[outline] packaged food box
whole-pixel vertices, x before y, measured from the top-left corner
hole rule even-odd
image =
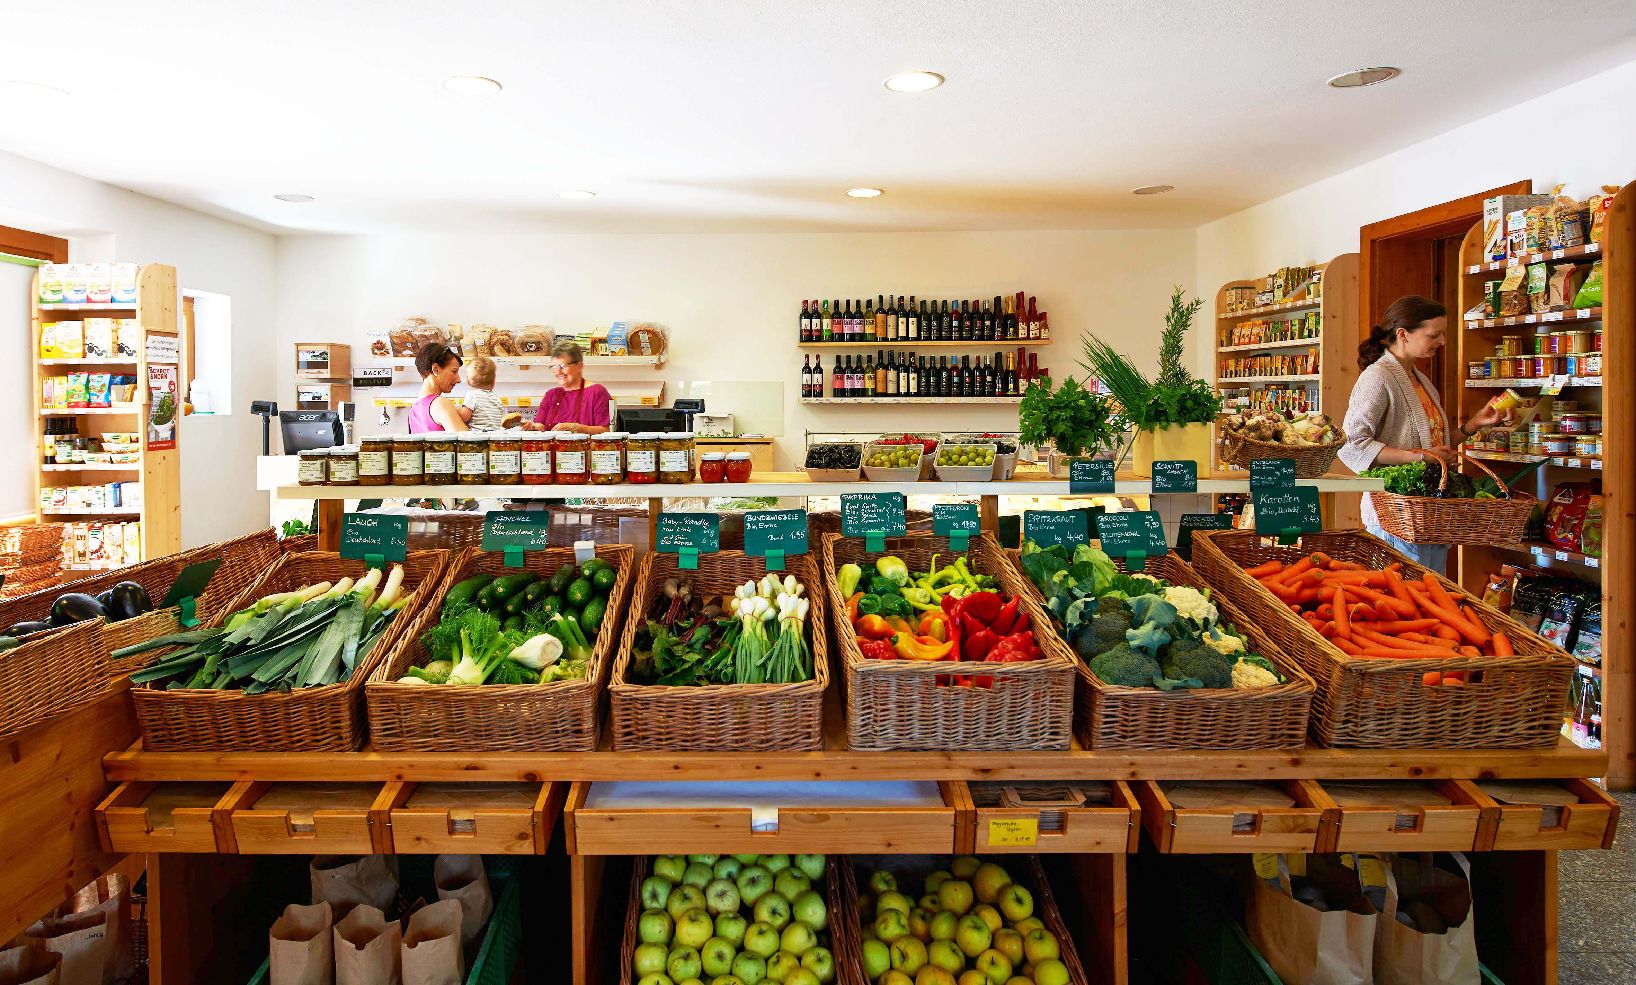
[[[68,264],[64,266],[62,302],[72,304],[82,304],[87,302],[89,286],[89,272],[84,264]]]
[[[116,263],[111,265],[111,284],[112,288],[111,301],[116,304],[131,304],[137,302],[137,279],[138,263]]]
[[[88,318],[83,321],[83,332],[85,356],[89,358],[112,358],[116,351],[114,319],[106,318]]]
[[[63,264],[47,263],[38,268],[38,283],[37,300],[39,304],[54,304],[63,302],[65,270]]]
[[[123,531],[124,551],[128,563],[135,563],[141,560],[140,521],[125,522]]]
[[[95,263],[87,265],[87,303],[111,303],[113,291],[112,276],[112,266],[107,263]]]
[[[135,358],[142,343],[142,332],[137,319],[115,319],[117,346],[117,356]]]
[[[1510,213],[1536,205],[1548,205],[1553,201],[1550,195],[1506,195],[1492,197],[1484,201],[1485,252],[1489,260],[1502,260],[1509,257],[1507,220]]]
[[[53,358],[83,358],[85,354],[84,326],[81,321],[56,321],[51,336],[52,340]]]

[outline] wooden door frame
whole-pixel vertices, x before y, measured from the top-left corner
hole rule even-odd
[[[53,263],[66,263],[68,259],[69,240],[26,230],[0,225],[0,252]]]

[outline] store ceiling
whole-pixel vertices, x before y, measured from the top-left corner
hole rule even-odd
[[[70,98],[36,98],[0,87],[0,149],[199,209],[284,231],[368,232],[407,228],[590,231],[815,231],[1189,226],[1221,216],[1636,57],[1636,20],[1630,0],[1587,0],[1548,7],[1520,0],[1308,2],[869,0],[602,0],[583,2],[380,0],[147,0],[143,3],[62,0],[6,5],[0,75],[70,89]],[[1375,88],[1341,91],[1324,86],[1327,76],[1371,64],[1402,67],[1402,78]],[[924,67],[949,77],[942,89],[912,96],[886,91],[886,75]],[[494,97],[459,96],[440,88],[445,77],[473,74],[499,79],[506,89]],[[1517,141],[1595,139],[1589,134],[1554,134],[1545,115]],[[1176,185],[1172,194],[1135,198],[1128,190],[1155,182]],[[879,199],[849,200],[843,190],[861,184],[886,189]],[[593,189],[594,201],[563,201],[565,189]],[[279,203],[276,193],[310,193],[313,203]]]

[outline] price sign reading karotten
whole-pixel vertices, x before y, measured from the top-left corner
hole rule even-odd
[[[933,531],[935,535],[949,537],[951,549],[962,552],[966,550],[971,536],[977,535],[980,531],[979,511],[976,504],[966,503],[962,504],[933,504]]]
[[[1281,543],[1292,543],[1302,534],[1319,532],[1323,528],[1317,489],[1310,486],[1300,486],[1252,493],[1255,527],[1257,535],[1278,537]]]
[[[484,551],[498,551],[503,553],[507,567],[523,567],[523,554],[529,551],[540,551],[549,547],[550,513],[545,511],[489,511],[484,518],[481,546]]]
[[[1152,493],[1197,494],[1198,488],[1197,463],[1192,460],[1159,460],[1152,463]]]
[[[1124,559],[1129,570],[1142,570],[1145,557],[1162,555],[1168,552],[1169,548],[1159,513],[1152,511],[1126,511],[1115,513],[1106,513],[1098,518],[1098,530],[1102,551],[1114,559]]]
[[[1082,510],[1065,510],[1061,511],[1025,511],[1023,517],[1023,536],[1041,547],[1061,545],[1070,549],[1089,542],[1088,514]]]
[[[876,551],[884,549],[884,538],[888,536],[903,536],[906,532],[905,501],[900,493],[860,493],[841,495],[842,532],[844,536],[865,537],[867,550]]]
[[[400,515],[368,513],[347,513],[343,518],[339,553],[342,558],[365,560],[371,567],[383,567],[386,561],[401,561],[406,558],[408,538],[408,517]]]
[[[720,551],[719,538],[720,516],[715,513],[665,512],[658,517],[655,550],[660,553],[679,554],[678,568],[692,570],[697,568],[699,554]]]
[[[1087,494],[1112,494],[1115,490],[1115,462],[1108,460],[1078,459],[1070,462],[1069,473],[1070,494],[1076,495]]]
[[[788,555],[808,554],[808,515],[803,509],[748,511],[743,516],[745,554],[753,556],[763,556],[770,571],[784,570],[784,558]]]
[[[1232,517],[1224,513],[1209,513],[1207,514],[1185,514],[1180,518],[1175,550],[1185,560],[1190,560],[1191,556],[1192,535],[1195,530],[1231,529]]]
[[[1250,473],[1250,486],[1252,493],[1269,489],[1276,489],[1294,487],[1296,479],[1295,463],[1292,459],[1260,458],[1251,460]]]

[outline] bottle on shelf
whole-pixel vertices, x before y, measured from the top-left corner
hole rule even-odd
[[[1040,336],[1039,319],[1035,297],[1029,296],[1028,301],[1027,313],[1028,335],[1029,340],[1038,340]]]
[[[802,399],[807,399],[811,397],[811,376],[810,355],[803,356],[803,362],[800,373],[801,395]]]
[[[884,340],[888,338],[888,306],[884,296],[878,295],[874,310],[874,328],[871,336],[877,340]]]
[[[908,331],[904,338],[910,341],[918,340],[920,332],[925,325],[926,307],[926,300],[921,300],[917,311],[915,304],[915,298],[911,294],[908,312]]]
[[[874,341],[878,339],[878,330],[875,306],[873,301],[866,301],[864,312],[861,322],[863,330],[863,340],[868,341]]]
[[[799,321],[799,340],[804,343],[812,341],[810,332],[811,322],[809,308],[809,304],[807,300],[802,300]]]
[[[897,391],[900,396],[911,396],[910,373],[907,353],[900,353],[897,359],[897,366],[898,380]]]
[[[820,325],[820,341],[827,342],[834,341],[830,303],[827,299],[822,302],[822,311],[819,319]]]
[[[836,356],[832,371],[830,389],[830,396],[835,397],[845,396],[845,382],[840,355]]]
[[[853,334],[852,338],[854,342],[863,341],[866,337],[864,322],[863,302],[857,299],[854,303],[853,312]],[[870,331],[874,328],[871,322]]]
[[[862,395],[871,398],[876,397],[875,378],[875,368],[873,362],[873,357],[863,357],[862,374]]]

